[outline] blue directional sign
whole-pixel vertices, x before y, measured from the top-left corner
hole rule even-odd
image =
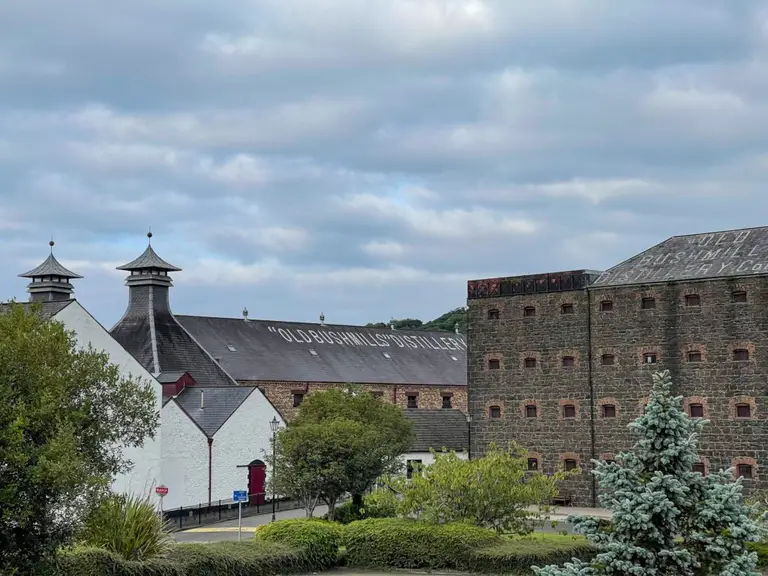
[[[233,492],[233,501],[236,502],[246,502],[247,500],[247,491],[243,490],[238,490]]]

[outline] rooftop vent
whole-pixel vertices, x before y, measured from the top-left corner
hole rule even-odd
[[[243,320],[248,321],[248,311],[246,307],[244,307],[242,311]]]
[[[319,317],[320,323],[321,325],[325,325],[325,317],[324,313],[321,312]]]

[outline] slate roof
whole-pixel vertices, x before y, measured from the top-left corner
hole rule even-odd
[[[159,257],[150,244],[146,249],[139,257],[127,264],[117,267],[118,270],[128,271],[146,269],[152,268],[169,271],[181,271],[181,268],[176,267]]]
[[[161,373],[157,378],[158,382],[162,384],[176,383],[187,371],[167,371]]]
[[[453,409],[408,409],[403,411],[412,423],[415,435],[415,440],[411,450],[415,452],[428,452],[431,448],[438,452],[443,448],[456,451],[468,450],[468,425],[466,421],[466,417],[461,411]]]
[[[594,287],[613,286],[745,276],[768,274],[768,227],[760,227],[690,235],[674,236],[604,272],[592,283]]]
[[[84,277],[69,270],[59,263],[52,252],[42,264],[27,272],[19,275],[19,277],[28,278],[38,278],[48,276],[58,276],[70,279],[81,279]]]
[[[254,393],[255,387],[187,387],[174,399],[208,437],[212,437],[249,396]],[[202,394],[203,398],[204,409],[200,408]]]
[[[67,299],[69,300],[64,300],[40,302],[17,302],[21,305],[28,311],[32,306],[39,306],[41,317],[46,320],[50,319],[72,303],[75,299]],[[0,314],[10,308],[11,303],[0,303]]]
[[[302,323],[176,315],[178,321],[221,365],[237,381],[271,381],[353,383],[424,384],[466,386],[466,339],[461,335],[448,332],[430,332],[378,329],[355,326]]]

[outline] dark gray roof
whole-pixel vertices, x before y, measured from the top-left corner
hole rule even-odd
[[[158,382],[163,383],[161,384],[176,383],[186,372],[184,371],[167,371],[161,373],[157,378]]]
[[[148,269],[152,268],[169,271],[181,271],[181,269],[166,262],[156,254],[151,245],[148,245],[146,249],[139,257],[127,264],[117,267],[118,270],[130,271],[135,270]]]
[[[26,310],[30,310],[34,306],[38,306],[40,311],[41,317],[46,320],[51,318],[75,301],[74,299],[70,299],[64,300],[42,302],[23,302],[17,303],[23,306]],[[12,303],[2,303],[0,306],[0,313],[8,310]]]
[[[768,227],[760,227],[702,234],[675,236],[641,253],[606,271],[593,283],[594,287],[627,285],[714,278],[735,277],[768,274]]]
[[[466,385],[466,341],[464,336],[449,332],[396,331],[353,326],[300,323],[177,315],[177,319],[212,356],[218,358],[222,367],[237,381],[305,381],[343,383],[362,383]]]
[[[466,417],[461,411],[453,409],[407,409],[404,413],[412,423],[415,436],[415,440],[411,450],[415,452],[428,452],[431,448],[438,452],[443,449],[458,451],[468,449],[468,425],[466,421]]]
[[[27,272],[19,275],[19,277],[28,278],[37,278],[49,276],[57,276],[72,279],[80,279],[84,277],[69,270],[59,263],[52,252],[42,264]]]
[[[212,437],[218,430],[249,396],[256,389],[252,387],[186,387],[175,399],[180,406],[194,421],[207,436]],[[203,406],[201,410],[201,395],[204,399]]]

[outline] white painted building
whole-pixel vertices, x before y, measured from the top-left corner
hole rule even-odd
[[[443,451],[454,452],[459,459],[467,459],[469,455],[469,426],[465,415],[457,409],[409,409],[404,412],[413,425],[415,439],[409,452],[402,454],[400,458],[403,464],[406,475],[410,476],[412,467],[417,464],[425,467],[434,463],[435,455],[432,451],[439,453]]]

